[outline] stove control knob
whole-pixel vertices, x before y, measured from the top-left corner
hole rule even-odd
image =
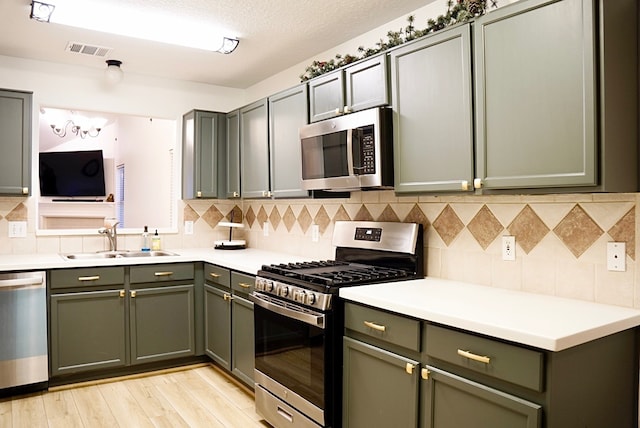
[[[317,300],[317,298],[315,294],[314,293],[310,293],[306,295],[306,304],[311,305],[313,305]]]
[[[276,294],[282,297],[287,297],[289,293],[289,287],[285,285],[279,287]]]
[[[261,278],[257,278],[259,279],[256,279],[255,288],[259,291],[263,291],[265,288],[265,282],[267,281]]]
[[[294,292],[294,301],[302,303],[305,303],[305,296],[306,294],[304,290],[298,290]]]
[[[273,291],[274,288],[273,281],[268,280],[264,280],[263,289],[264,291],[269,292]]]

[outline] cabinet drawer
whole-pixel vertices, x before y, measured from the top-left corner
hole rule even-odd
[[[229,288],[231,280],[230,277],[230,271],[231,270],[214,265],[209,264],[205,264],[204,269],[205,281],[217,284],[224,287]]]
[[[75,287],[96,286],[111,285],[113,284],[121,286],[124,284],[124,267],[92,267],[90,268],[67,269],[59,270],[52,270],[50,273],[50,283],[51,289],[57,289]]]
[[[345,304],[345,324],[346,328],[411,350],[420,351],[420,321],[387,312],[349,303]]]
[[[130,284],[141,283],[148,283],[172,281],[194,279],[194,267],[192,263],[174,263],[172,264],[161,264],[138,266],[131,267],[130,272]]]
[[[255,277],[251,275],[248,275],[236,272],[231,272],[231,287],[233,291],[246,294],[253,292],[255,284]]]
[[[543,353],[485,338],[428,324],[426,328],[426,345],[425,349],[428,356],[448,362],[459,366],[538,391],[543,391],[544,364]]]

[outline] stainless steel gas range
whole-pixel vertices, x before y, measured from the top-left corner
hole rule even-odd
[[[251,298],[254,303],[255,335],[255,386],[256,410],[274,427],[341,427],[342,340],[344,325],[344,308],[337,291],[342,287],[405,280],[424,276],[423,235],[421,225],[412,223],[336,221],[332,243],[336,247],[335,260],[328,260],[264,266],[259,271]]]

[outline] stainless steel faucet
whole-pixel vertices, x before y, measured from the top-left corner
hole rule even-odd
[[[110,248],[108,249],[111,251],[117,251],[117,226],[120,222],[114,222],[110,227],[106,226],[98,230],[98,233],[103,234],[108,238]]]

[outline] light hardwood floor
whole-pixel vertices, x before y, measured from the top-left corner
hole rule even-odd
[[[143,376],[124,378],[106,382],[94,382],[56,388],[42,392],[0,400],[0,428],[15,428],[24,427],[35,428],[46,427],[50,428],[99,427],[197,427],[226,428],[235,427],[262,428],[269,427],[254,410],[254,398],[251,392],[232,380],[217,367],[209,364],[189,367],[183,370],[155,373]]]

